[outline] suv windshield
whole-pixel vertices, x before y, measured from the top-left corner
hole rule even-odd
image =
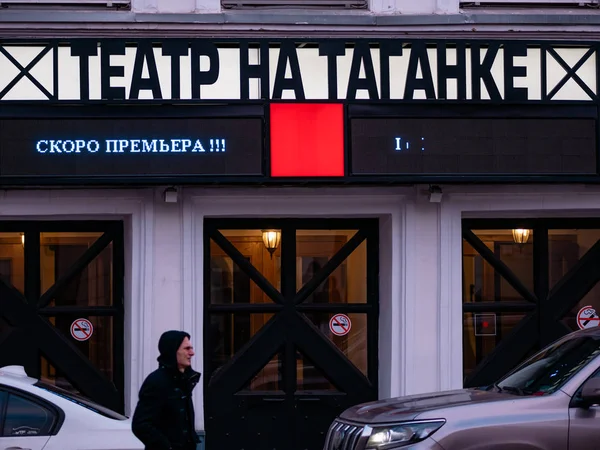
[[[600,354],[600,336],[583,336],[560,341],[544,349],[519,366],[493,386],[503,391],[525,395],[535,394],[540,395],[553,393],[565,383],[591,360]]]
[[[73,393],[53,385],[40,381],[34,385],[37,387],[58,396],[95,412],[106,417],[117,420],[125,420],[128,418],[110,409],[96,403],[87,398]]]

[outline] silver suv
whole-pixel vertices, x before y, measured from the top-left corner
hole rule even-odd
[[[357,405],[345,411],[331,424],[323,450],[387,450],[398,449],[425,450],[587,450],[600,449],[600,355],[600,327],[574,332],[558,340],[533,356],[495,383],[489,386],[388,399]]]

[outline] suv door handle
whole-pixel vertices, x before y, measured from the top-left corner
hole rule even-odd
[[[12,446],[10,447],[5,448],[5,450],[30,450],[32,449],[19,447],[13,446]]]

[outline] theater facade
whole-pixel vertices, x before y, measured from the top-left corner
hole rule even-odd
[[[203,374],[195,395],[198,431],[205,436],[206,448],[290,449],[321,448],[330,421],[347,406],[377,398],[490,383],[531,353],[569,331],[599,325],[600,212],[598,43],[578,41],[295,38],[133,38],[4,39],[0,48],[0,365],[23,364],[29,373],[85,395],[109,407],[131,414],[143,378],[156,367],[158,336],[169,328],[188,330],[196,349],[194,368]]]

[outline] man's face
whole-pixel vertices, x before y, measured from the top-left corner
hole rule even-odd
[[[182,371],[191,366],[191,359],[195,354],[191,343],[189,339],[185,337],[180,346],[177,352],[177,362],[179,370]]]

